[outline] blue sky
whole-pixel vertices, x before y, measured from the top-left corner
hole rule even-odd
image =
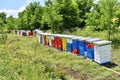
[[[44,1],[46,0],[0,0],[0,12],[4,12],[8,15],[6,16],[14,15],[12,16],[17,17],[18,13],[18,12],[22,12],[25,8],[30,2],[34,2],[37,1],[38,2],[39,1],[41,5],[44,5]]]
[[[38,2],[39,1],[41,5],[44,5],[44,1],[46,0],[0,0],[0,12],[5,12],[7,15],[7,17],[11,15],[13,15],[13,17],[17,17],[18,16],[18,12],[22,12],[25,8],[30,2],[34,2],[37,1]],[[99,0],[94,0],[97,1]]]

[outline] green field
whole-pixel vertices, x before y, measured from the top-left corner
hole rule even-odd
[[[117,74],[111,71],[107,70],[105,66],[101,66],[96,63],[86,59],[83,59],[82,57],[74,55],[74,54],[66,52],[63,52],[50,47],[48,47],[38,43],[35,37],[24,37],[17,35],[12,35],[10,34],[9,33],[8,38],[5,44],[0,44],[0,80],[118,80],[120,79],[120,75]],[[117,71],[120,72],[120,61],[119,57],[120,57],[119,51],[120,53],[119,49],[117,49],[112,51],[112,56],[113,62],[114,64],[110,66],[112,68],[109,68]]]

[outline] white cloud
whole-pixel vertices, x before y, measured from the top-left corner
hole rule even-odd
[[[27,4],[28,3],[29,5],[29,3],[34,2],[40,2],[44,3],[44,0],[25,0]]]
[[[25,10],[26,6],[21,6],[23,7],[19,8],[18,12],[21,12]]]
[[[0,12],[5,12],[7,15],[8,18],[11,14],[13,17],[18,17],[18,13],[23,11],[24,9],[25,11],[25,6],[21,6],[23,7],[19,8],[19,10],[15,10],[7,9],[3,9],[1,10],[0,8]]]
[[[25,0],[28,4],[32,2],[32,0]]]
[[[25,0],[25,1],[27,4],[26,5],[21,7],[17,10],[5,9],[0,9],[0,12],[5,12],[7,15],[8,18],[11,14],[13,17],[18,17],[18,13],[23,11],[24,9],[25,11],[25,7],[30,3],[36,1],[44,1],[42,0]]]
[[[7,15],[8,18],[10,15],[14,15],[12,16],[17,17],[18,11],[19,10],[13,10],[7,9],[3,9],[1,10],[0,11],[1,12],[5,12]]]

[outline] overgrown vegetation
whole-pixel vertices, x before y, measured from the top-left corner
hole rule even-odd
[[[101,31],[106,32],[107,30],[107,39],[111,40],[111,36],[116,33],[117,35],[116,31],[118,28],[120,24],[120,1],[118,0],[99,0],[97,3],[96,0],[57,0],[45,0],[45,5],[43,6],[41,6],[39,2],[30,3],[22,13],[21,11],[18,15],[18,18],[14,18],[11,16],[6,18],[6,14],[4,13],[0,13],[0,28],[3,28],[4,30],[21,29],[27,30],[25,29],[33,30],[37,28],[41,29],[42,30],[50,30],[54,33],[61,33],[74,32],[75,28],[77,28],[78,26],[79,29],[84,28],[87,26],[89,26],[94,31]]]
[[[27,80],[76,80],[88,80],[86,79],[95,80],[101,80],[105,79],[110,80],[119,80],[120,76],[114,73],[107,70],[102,66],[100,66],[97,64],[88,60],[83,59],[79,56],[75,56],[70,53],[65,52],[61,52],[55,49],[48,47],[47,48],[44,46],[36,42],[36,39],[33,37],[24,37],[13,35],[8,35],[5,33],[9,33],[11,29],[12,30],[16,29],[33,30],[37,28],[54,33],[73,34],[82,36],[97,37],[104,39],[107,39],[112,40],[112,59],[113,65],[109,65],[105,66],[110,68],[119,72],[120,72],[120,58],[119,60],[120,54],[119,55],[120,51],[119,52],[120,46],[120,31],[118,27],[119,27],[120,23],[120,1],[118,0],[99,0],[97,3],[93,0],[45,0],[45,6],[41,6],[39,2],[30,3],[26,8],[24,11],[19,13],[17,19],[12,16],[6,17],[6,13],[0,13],[0,79],[5,80],[22,80],[20,79]]]
[[[120,76],[112,72],[107,70],[102,66],[101,66],[96,63],[83,58],[79,56],[73,55],[71,54],[73,53],[63,52],[62,52],[53,48],[48,47],[43,45],[36,42],[36,38],[34,37],[24,37],[16,35],[8,35],[8,38],[4,45],[2,44],[0,44],[0,65],[1,63],[0,70],[0,79],[5,80],[46,80],[87,80],[87,79],[94,80],[108,79],[111,80],[119,80]],[[119,60],[120,62],[119,57],[120,55],[116,55],[112,54],[113,56],[113,63],[114,63],[118,66],[114,66],[111,68],[119,72],[120,65]],[[36,53],[35,55],[35,50],[37,50]],[[115,51],[113,51],[117,53],[114,54],[117,54],[118,53]],[[37,44],[37,49],[36,47]]]

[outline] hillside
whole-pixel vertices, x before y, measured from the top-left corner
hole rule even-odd
[[[8,39],[5,44],[1,44],[0,47],[0,79],[3,80],[119,80],[120,76],[120,75],[117,74],[111,71],[107,70],[105,66],[101,66],[97,64],[96,63],[86,59],[83,59],[82,57],[74,55],[71,53],[66,52],[62,52],[53,48],[49,47],[43,45],[38,43],[35,37],[24,37],[17,35],[10,35],[9,33],[8,38]],[[117,51],[113,51],[114,54],[112,54],[113,56],[113,60],[114,64],[111,67],[111,69],[113,69],[117,71],[120,69],[120,62],[119,57],[120,55],[114,55],[118,53]],[[117,65],[114,65],[115,64]]]

